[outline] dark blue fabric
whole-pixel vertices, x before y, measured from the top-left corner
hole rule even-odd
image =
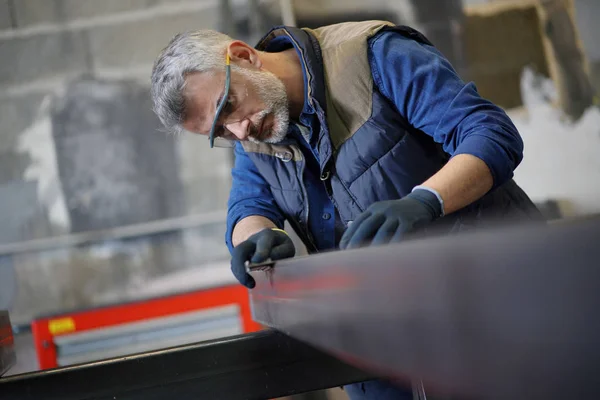
[[[413,127],[433,137],[435,141],[442,144],[445,151],[450,155],[469,154],[476,156],[486,162],[492,173],[495,187],[504,183],[513,176],[513,171],[522,160],[523,142],[516,128],[503,110],[479,95],[473,82],[466,84],[462,81],[446,58],[433,47],[416,41],[393,32],[386,31],[372,38],[370,42],[371,55],[370,60],[374,80],[379,90],[390,100]]]
[[[319,131],[320,123],[311,104],[307,95],[309,85],[308,78],[304,72],[305,102],[299,121],[310,131],[310,144],[304,139],[295,124],[290,124],[289,135],[301,149],[305,159],[304,182],[308,199],[308,229],[312,234],[312,240],[317,248],[321,250],[334,248],[339,237],[336,238],[336,213],[334,205],[327,194],[320,178],[319,154],[316,144],[318,136],[314,134],[314,130]],[[272,189],[264,179],[258,179],[260,174],[252,161],[244,152],[241,145],[237,144],[235,151],[236,159],[232,174],[233,178],[232,187],[228,207],[226,242],[231,253],[232,249],[231,236],[236,223],[248,215],[259,215],[273,220],[278,226],[283,225],[283,217],[280,211],[276,212],[272,207],[267,213],[264,209],[274,202],[272,193],[267,198],[263,197],[265,193]],[[280,36],[270,41],[265,51],[280,51],[293,46],[291,39],[287,36]],[[313,96],[319,101],[323,102],[325,97],[323,90],[323,75],[316,75],[318,90],[313,90]],[[247,171],[250,179],[244,180],[243,171]],[[260,203],[258,207],[252,207],[255,200]],[[254,185],[262,186],[262,190],[255,190]],[[341,237],[340,228],[337,235]],[[300,34],[308,35],[302,31]],[[302,57],[298,49],[298,55]],[[262,203],[261,199],[267,200]]]
[[[265,217],[272,221],[281,229],[283,229],[284,223],[284,218],[278,206],[275,202],[268,185],[263,177],[258,171],[252,160],[246,155],[241,146],[237,143],[234,150],[235,158],[235,164],[232,170],[232,189],[228,200],[227,233],[227,244],[232,251],[231,240],[232,227],[241,219],[250,215],[260,215]]]
[[[318,154],[315,148],[311,146],[305,141],[296,127],[293,127],[292,134],[301,148],[306,160],[304,179],[309,205],[308,224],[309,230],[313,233],[312,237],[315,244],[318,249],[330,249],[335,247],[336,241],[334,232],[335,216],[335,207],[327,194],[324,186],[319,177],[319,169]],[[314,158],[309,156],[313,154]]]
[[[309,141],[304,139],[293,124],[283,145],[295,146],[301,150],[304,160],[285,162],[271,155],[245,152],[237,143],[232,189],[228,205],[226,243],[232,251],[231,236],[233,228],[240,219],[252,215],[264,216],[281,227],[284,219],[288,220],[312,252],[335,248],[341,230],[359,214],[376,202],[401,198],[438,171],[452,155],[465,153],[474,155],[485,161],[492,171],[495,189],[479,201],[443,220],[451,226],[466,216],[484,219],[487,212],[500,219],[517,208],[516,214],[525,216],[534,207],[528,198],[510,178],[522,157],[522,142],[518,133],[503,111],[478,95],[473,85],[462,83],[446,59],[431,46],[409,38],[397,31],[386,30],[369,39],[369,60],[375,84],[371,118],[338,149],[334,158],[326,120],[325,89],[320,49],[315,38],[301,29],[289,27],[276,27],[256,47],[264,51],[278,51],[293,44],[304,66],[305,102],[300,121],[310,132]],[[329,176],[324,181],[318,178],[323,175]]]

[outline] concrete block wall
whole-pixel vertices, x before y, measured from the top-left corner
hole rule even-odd
[[[3,30],[12,28],[12,25],[11,10],[9,7],[9,0],[0,0],[0,29]]]
[[[45,116],[40,108],[44,101],[49,102],[56,93],[64,89],[67,82],[82,76],[113,80],[127,79],[136,81],[142,86],[148,85],[152,63],[158,52],[173,35],[183,30],[202,28],[215,28],[218,21],[215,1],[149,0],[116,0],[106,1],[84,0],[0,0],[0,9],[0,79],[0,185],[26,180],[25,176],[34,161],[30,149],[19,148],[23,132]],[[206,211],[222,205],[207,203],[206,193],[202,193],[202,199],[187,199],[194,213],[199,211],[198,202]],[[227,184],[212,185],[219,203],[223,199]],[[172,138],[178,150],[189,148],[187,141],[191,138]],[[15,236],[12,240],[25,240],[35,238],[33,233]],[[200,159],[197,152],[195,157],[182,156],[182,161],[186,163]],[[225,168],[215,168],[223,180],[228,180]],[[51,233],[63,233],[69,230],[57,225]],[[225,159],[208,154],[214,165]],[[185,178],[201,183],[195,176],[188,173]],[[183,166],[181,170],[195,170],[195,166]],[[190,194],[202,192],[190,187]],[[50,154],[53,150],[49,145],[47,150]]]
[[[141,9],[152,6],[161,1],[137,0],[110,0],[99,2],[92,0],[32,0],[20,1],[14,2],[14,14],[17,20],[19,26],[24,27],[29,26],[33,26],[46,23],[55,23],[66,22],[78,19],[82,19],[103,16]]]
[[[0,245],[10,243],[157,219],[216,211],[225,208],[229,190],[231,157],[227,149],[209,149],[206,138],[186,136],[179,137],[167,136],[150,113],[148,90],[152,64],[160,49],[178,32],[202,28],[219,28],[217,1],[204,0],[0,0],[0,160]],[[223,240],[224,226],[212,226],[170,235],[156,245],[157,238],[147,238],[145,243],[126,241],[52,252],[20,255],[0,266],[15,270],[18,298],[5,301],[18,305],[14,319],[22,323],[32,316],[67,308],[93,305],[109,290],[113,299],[119,299],[119,288],[180,269],[196,267],[226,259],[228,254]],[[110,111],[110,99],[94,113],[93,103],[79,118],[76,109],[86,97],[100,97],[110,88],[122,93],[119,105],[124,112]],[[131,186],[127,196],[111,195],[110,186],[120,179]],[[240,0],[236,3],[236,21],[242,28],[247,1]],[[131,157],[128,163],[104,162],[110,156]],[[62,101],[72,110],[69,116],[55,112]],[[95,179],[109,184],[104,191],[95,190]],[[5,286],[14,282],[0,282],[0,291],[8,292]],[[73,97],[74,86],[82,92]],[[128,112],[132,113],[130,123],[126,120]],[[81,214],[81,204],[89,206]],[[136,256],[123,257],[123,252]],[[108,210],[111,216],[100,215]]]

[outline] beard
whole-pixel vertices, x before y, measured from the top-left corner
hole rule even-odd
[[[258,143],[262,142],[274,144],[279,142],[284,139],[287,134],[289,123],[289,114],[287,94],[283,82],[272,73],[268,71],[260,71],[243,68],[241,68],[239,72],[246,77],[250,84],[254,86],[259,97],[265,107],[257,116],[259,126],[270,113],[273,117],[273,122],[270,130],[262,132],[258,138],[253,134],[248,139],[253,142]]]

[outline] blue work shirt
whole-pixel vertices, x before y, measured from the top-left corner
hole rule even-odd
[[[444,56],[433,47],[413,40],[393,31],[383,31],[370,38],[368,55],[375,88],[390,101],[411,126],[426,133],[443,146],[444,150],[452,156],[459,154],[471,154],[483,160],[490,169],[496,187],[509,180],[522,158],[523,143],[518,132],[510,120],[500,108],[479,96],[473,83],[464,83]],[[318,136],[319,122],[307,98],[307,79],[304,75],[305,103],[298,121],[310,131],[307,141],[295,125],[291,122],[289,134],[297,138],[306,161],[304,179],[309,205],[309,225],[313,234],[316,247],[321,250],[334,248],[336,241],[336,215],[334,207],[320,179],[319,161],[315,140]],[[226,242],[230,251],[232,250],[231,235],[236,222],[248,216],[255,215],[266,217],[282,229],[284,218],[270,192],[269,187],[239,143],[235,147],[236,160],[232,173],[233,181],[228,207]],[[268,51],[280,51],[293,46],[287,36],[282,36],[271,42]]]

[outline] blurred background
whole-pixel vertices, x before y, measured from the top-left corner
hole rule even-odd
[[[0,0],[0,309],[8,309],[17,337],[19,363],[10,373],[40,369],[31,331],[31,322],[47,316],[232,284],[224,241],[226,204],[230,182],[231,155],[226,149],[209,149],[206,137],[166,135],[151,110],[149,79],[154,58],[176,32],[210,27],[254,44],[271,26],[283,23],[304,27],[354,20],[383,19],[419,28],[450,59],[463,78],[475,82],[481,94],[506,109],[525,140],[525,157],[514,178],[552,219],[600,212],[600,113],[597,107],[600,84],[600,1],[596,0],[315,0],[216,0]],[[202,337],[207,338],[244,331],[233,316]],[[144,348],[160,347],[159,341]]]

